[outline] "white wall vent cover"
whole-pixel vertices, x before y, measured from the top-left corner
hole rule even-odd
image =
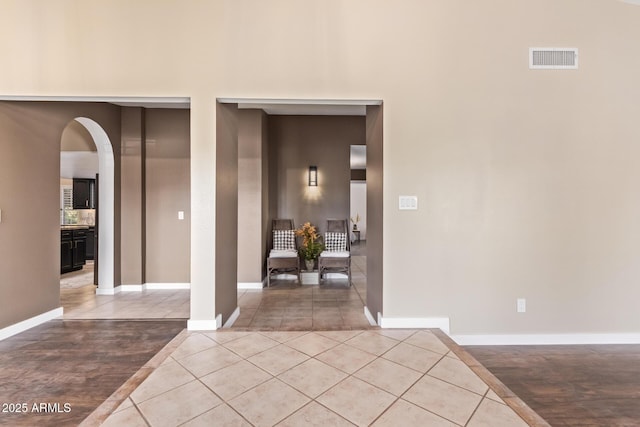
[[[529,69],[578,69],[578,48],[529,48]]]

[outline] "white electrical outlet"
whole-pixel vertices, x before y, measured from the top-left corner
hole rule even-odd
[[[179,211],[178,214],[178,219],[180,220],[184,220],[184,211]]]
[[[517,311],[518,313],[522,313],[526,312],[526,299],[522,298],[518,298],[517,301]]]

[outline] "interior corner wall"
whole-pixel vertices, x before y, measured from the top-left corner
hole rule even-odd
[[[252,283],[261,282],[263,277],[264,241],[263,227],[264,223],[264,212],[267,208],[264,204],[264,188],[269,185],[265,180],[263,170],[266,144],[263,140],[264,114],[262,110],[246,109],[238,111],[238,225],[237,248],[238,282]]]
[[[317,226],[322,233],[326,227],[326,222],[328,218],[348,219],[350,212],[350,145],[363,145],[365,141],[365,117],[359,116],[269,116],[269,141],[276,153],[275,172],[278,194],[277,213],[280,218],[292,218],[297,226],[308,221]],[[318,187],[308,186],[308,169],[312,164],[318,167]]]
[[[143,136],[144,109],[139,107],[123,107],[121,113],[121,207],[121,216],[126,219],[121,224],[121,284],[145,284],[144,272],[143,239],[144,222],[143,209],[144,192],[143,183],[144,164],[143,145]]]
[[[60,144],[63,130],[75,117],[89,117],[103,128],[114,145],[114,169],[119,170],[120,107],[101,103],[21,102],[0,102],[0,207],[2,214],[0,225],[0,329],[58,308],[60,304],[60,217],[59,213],[60,157]],[[120,261],[116,250],[114,270],[114,281],[119,280]],[[118,207],[120,194],[118,179],[114,194]],[[120,244],[119,231],[116,227],[115,248]],[[28,254],[28,256],[16,256],[16,254]],[[120,216],[117,209],[115,217]]]
[[[227,321],[237,307],[237,252],[238,220],[238,109],[236,104],[226,104],[216,103],[216,193],[215,224],[216,229],[215,254],[215,316],[221,315],[223,324]]]
[[[146,237],[145,248],[145,269],[146,283],[190,283],[190,239],[191,223],[190,182],[190,111],[186,109],[145,109],[146,154],[145,165],[145,233]],[[184,212],[184,219],[179,219],[179,211]]]
[[[377,316],[377,313],[383,313],[383,209],[384,205],[383,186],[383,105],[378,106],[368,106],[366,116],[367,169],[367,186],[366,190],[367,206],[367,227],[368,231],[367,244],[367,297],[366,305],[372,315]],[[386,287],[391,287],[393,283],[389,282]]]

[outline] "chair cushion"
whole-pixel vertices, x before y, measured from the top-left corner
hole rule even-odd
[[[325,247],[326,251],[333,252],[346,251],[347,237],[346,233],[342,232],[325,232]]]
[[[278,251],[289,250],[295,250],[295,230],[273,230],[273,249]]]
[[[294,258],[298,256],[298,255],[297,251],[293,250],[271,250],[269,256],[271,258]]]
[[[320,257],[327,257],[342,258],[346,258],[350,257],[350,252],[346,251],[323,251],[320,255]]]

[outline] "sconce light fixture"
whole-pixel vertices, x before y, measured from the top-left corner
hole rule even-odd
[[[318,186],[317,166],[309,166],[308,179],[308,185],[311,186]]]

